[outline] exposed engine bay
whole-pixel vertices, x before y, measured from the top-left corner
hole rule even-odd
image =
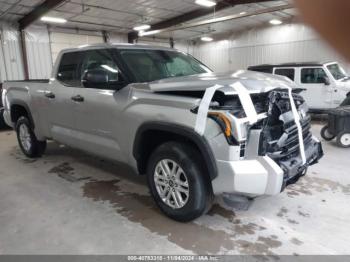
[[[316,163],[323,155],[322,149],[320,145],[312,139],[311,129],[311,118],[308,114],[308,108],[302,96],[297,94],[298,90],[294,93],[292,93],[295,106],[299,116],[302,133],[303,145],[305,148],[306,162],[302,160],[300,148],[299,131],[292,110],[291,100],[287,89],[275,89],[267,93],[251,94],[250,97],[253,103],[256,113],[259,117],[257,122],[253,124],[248,124],[246,120],[247,115],[238,96],[226,96],[221,92],[217,92],[213,97],[208,116],[219,124],[222,129],[229,144],[233,146],[240,146],[240,156],[244,160],[246,145],[252,130],[260,132],[259,143],[257,156],[268,156],[276,162],[282,169],[284,173],[284,186],[295,182],[305,173],[308,166]],[[314,150],[315,146],[319,149]]]

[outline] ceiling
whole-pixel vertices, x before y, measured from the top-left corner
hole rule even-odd
[[[135,25],[142,23],[153,24],[158,23],[203,7],[196,5],[193,0],[131,0],[127,1],[123,0],[67,0],[46,14],[46,16],[59,17],[67,19],[68,23],[64,24],[64,27],[91,30],[104,30],[112,32],[125,33],[130,32]],[[170,32],[161,33],[156,37],[172,37],[176,39],[191,39],[209,33],[219,33],[238,30],[266,23],[273,18],[278,18],[286,21],[295,15],[295,9],[288,9],[288,10],[242,18],[215,24]],[[0,19],[15,22],[45,1],[42,0],[0,0]],[[274,1],[241,5],[225,9],[215,13],[215,18],[242,12],[252,11],[289,3],[289,0],[274,0]],[[214,11],[213,14],[202,17],[193,21],[208,19],[214,17]]]
[[[23,17],[23,16],[31,11],[36,7],[45,1],[43,0],[0,0],[0,20],[11,21],[16,21]]]

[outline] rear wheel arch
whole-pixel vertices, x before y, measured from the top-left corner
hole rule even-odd
[[[10,110],[11,114],[11,120],[15,125],[17,121],[21,116],[24,116],[28,118],[33,129],[34,127],[34,121],[30,111],[28,105],[21,101],[14,100],[11,104]]]
[[[206,139],[198,134],[191,128],[176,124],[164,122],[148,122],[141,125],[136,133],[133,148],[133,155],[137,162],[139,174],[146,174],[148,160],[153,151],[160,145],[167,142],[172,141],[185,142],[194,146],[198,151],[203,159],[210,181],[217,177],[217,168],[214,156]]]

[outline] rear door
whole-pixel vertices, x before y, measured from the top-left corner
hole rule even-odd
[[[119,133],[123,124],[119,121],[123,103],[127,100],[127,90],[122,90],[118,91],[107,86],[107,85],[94,88],[87,88],[83,86],[75,90],[74,97],[81,98],[80,101],[75,101],[76,127],[79,134],[78,139],[80,148],[86,151],[106,157],[118,160],[123,160],[120,148],[120,138]],[[92,50],[84,51],[80,73],[80,78],[86,70],[103,69],[109,74],[109,80],[118,81],[118,74],[120,71],[116,63],[111,50],[103,49]]]
[[[295,68],[288,68],[284,67],[280,68],[276,67],[278,68],[274,68],[273,73],[273,74],[285,76],[292,80],[293,81],[295,81]]]
[[[333,89],[331,84],[325,84],[325,78],[329,79],[327,74],[322,67],[300,67],[300,76],[296,81],[299,86],[306,89],[301,94],[305,99],[308,105],[312,109],[323,109],[332,108],[332,101]]]
[[[53,139],[62,143],[73,146],[77,146],[75,138],[76,134],[75,130],[76,126],[76,118],[75,116],[76,106],[71,99],[77,88],[80,88],[80,80],[78,76],[79,64],[80,64],[81,52],[69,52],[62,55],[55,79],[50,83],[49,87],[44,94],[48,102],[48,111],[47,113],[49,126],[49,130]]]

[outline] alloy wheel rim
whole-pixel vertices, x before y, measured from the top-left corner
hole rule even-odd
[[[342,144],[346,146],[350,146],[350,134],[344,134],[340,137],[342,138],[340,139]]]
[[[30,150],[31,146],[31,138],[28,127],[24,124],[21,124],[19,128],[19,136],[21,143],[22,147],[28,152]]]
[[[187,204],[189,197],[189,186],[187,177],[184,171],[179,164],[172,160],[168,159],[163,159],[156,164],[154,175],[154,180],[155,184],[158,194],[164,203],[173,209],[177,209],[181,208]]]

